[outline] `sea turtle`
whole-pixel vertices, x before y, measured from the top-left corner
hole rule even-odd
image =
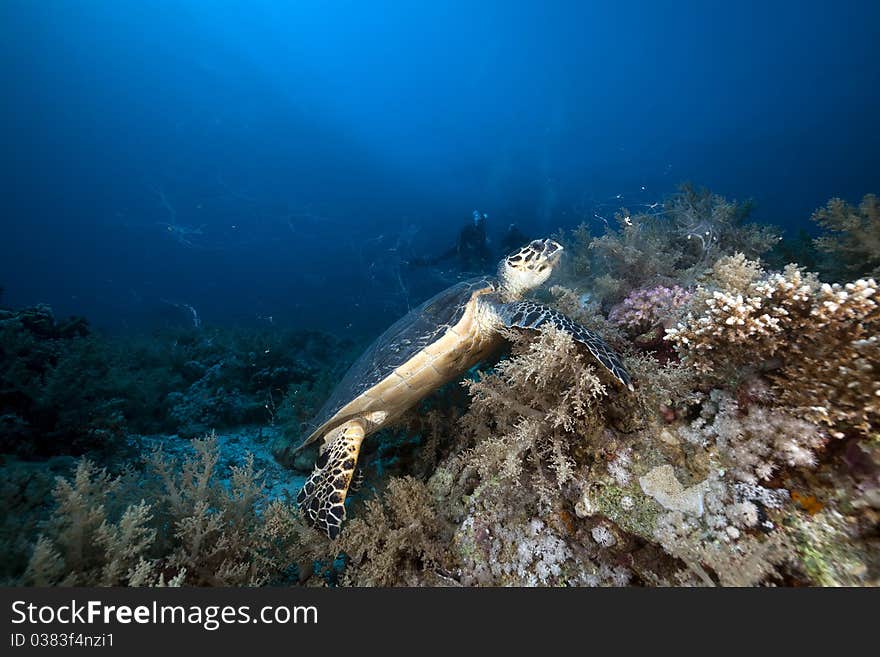
[[[333,539],[337,536],[346,513],[344,503],[363,439],[368,435],[392,423],[424,397],[444,384],[456,378],[488,356],[504,341],[499,328],[538,329],[548,323],[570,333],[575,340],[584,344],[617,381],[632,390],[631,379],[619,358],[597,334],[551,308],[523,298],[525,294],[546,282],[560,257],[564,247],[550,239],[538,239],[501,260],[496,278],[487,277],[461,282],[441,292],[404,316],[383,333],[349,369],[313,421],[303,442],[293,453],[320,439],[319,455],[313,471],[298,496],[297,501],[309,522]]]

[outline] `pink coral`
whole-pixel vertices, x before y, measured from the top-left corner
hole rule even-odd
[[[673,316],[675,310],[683,306],[691,299],[692,293],[676,285],[672,287],[658,285],[653,287],[634,290],[619,304],[612,309],[609,318],[612,322],[633,332],[640,333],[647,331]]]

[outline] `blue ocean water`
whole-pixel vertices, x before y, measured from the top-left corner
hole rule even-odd
[[[510,222],[532,237],[591,221],[597,232],[618,206],[648,207],[688,180],[729,198],[755,200],[753,219],[796,231],[810,226],[809,215],[833,196],[856,202],[880,182],[880,57],[880,6],[875,2],[466,2],[230,2],[210,0],[39,3],[10,0],[0,6],[0,47],[2,54],[3,213],[0,223],[0,283],[8,306],[49,303],[58,315],[84,314],[94,326],[117,332],[188,320],[192,308],[204,323],[321,328],[342,335],[373,335],[408,307],[448,284],[438,272],[405,266],[414,258],[434,256],[450,247],[475,208],[486,213],[490,248],[496,248]]]

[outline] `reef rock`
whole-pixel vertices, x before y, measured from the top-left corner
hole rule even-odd
[[[699,517],[703,514],[704,507],[703,498],[706,486],[705,482],[686,488],[677,480],[672,466],[667,464],[656,467],[643,476],[639,478],[639,483],[644,493],[651,497],[667,510],[678,511]]]

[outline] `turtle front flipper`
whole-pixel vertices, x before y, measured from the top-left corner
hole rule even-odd
[[[341,524],[345,517],[345,509],[344,504],[355,467],[360,447],[365,435],[364,423],[360,420],[351,420],[330,431],[322,444],[319,456],[314,469],[297,497],[297,503],[311,524],[325,533],[332,541],[339,533]]]
[[[538,329],[548,324],[568,333],[577,341],[585,345],[596,359],[621,383],[633,391],[632,379],[619,357],[600,336],[593,331],[577,323],[565,315],[547,306],[527,300],[499,305],[499,316],[509,328]]]

